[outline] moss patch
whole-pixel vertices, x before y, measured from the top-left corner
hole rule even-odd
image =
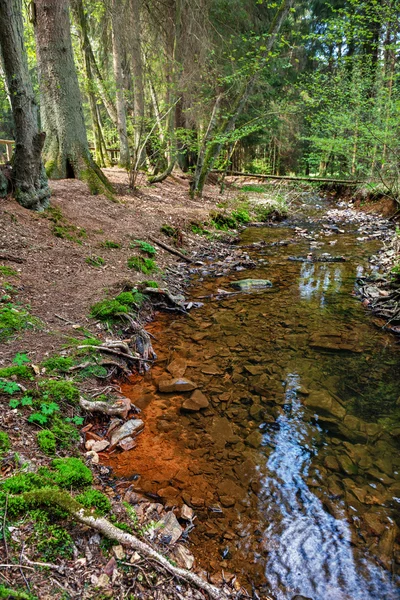
[[[129,268],[134,269],[145,274],[151,273],[157,270],[157,266],[154,260],[149,258],[145,258],[141,256],[133,256],[129,258],[127,263]]]

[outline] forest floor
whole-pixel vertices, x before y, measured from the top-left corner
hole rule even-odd
[[[151,241],[150,236],[172,246],[174,242],[160,232],[163,224],[175,228],[180,239],[179,251],[197,259],[214,247],[216,253],[223,253],[215,235],[207,238],[192,232],[193,223],[200,227],[210,221],[210,213],[223,205],[231,210],[241,201],[238,187],[230,187],[220,196],[218,186],[208,185],[201,200],[189,199],[187,177],[175,175],[161,184],[140,187],[136,192],[129,191],[127,174],[115,167],[105,172],[116,188],[116,202],[90,194],[85,184],[75,180],[52,181],[52,208],[40,214],[25,210],[10,197],[0,202],[0,290],[3,302],[10,302],[14,309],[28,311],[27,326],[6,339],[1,335],[0,369],[21,361],[34,366],[34,381],[23,382],[29,389],[33,386],[39,395],[45,377],[52,374],[43,370],[41,363],[74,344],[72,338],[84,341],[88,336],[104,338],[107,334],[102,324],[89,316],[92,305],[146,279],[154,280],[175,292],[181,292],[186,270],[176,267],[181,259],[158,247],[156,259],[158,271],[145,275],[128,267],[128,259],[139,252],[130,245],[136,240]],[[0,593],[2,583],[14,588],[30,589],[34,595],[14,597],[65,598],[203,598],[192,586],[182,583],[180,588],[166,571],[162,571],[119,546],[103,544],[99,535],[75,523],[64,525],[74,541],[72,555],[60,531],[51,530],[54,521],[28,514],[16,527],[11,517],[1,564],[20,564],[26,554],[25,567],[11,569],[7,575],[0,569]],[[2,477],[6,478],[20,472],[19,465],[28,465],[27,471],[51,464],[48,457],[38,445],[35,428],[27,421],[26,414],[18,404],[10,410],[10,397],[0,391],[0,429],[8,434],[12,448],[3,448]],[[108,468],[90,464],[95,480],[95,488],[106,492],[113,505],[114,515],[128,527],[129,518],[114,500],[118,494],[110,482]],[[141,522],[136,531],[155,518],[164,518],[168,514],[162,505],[140,500]],[[62,564],[62,572],[50,566],[50,571],[35,567],[30,561]],[[173,558],[179,566],[187,566],[191,559],[183,550],[183,556]],[[54,541],[54,551],[38,552],[47,538]],[[89,378],[82,386],[100,388],[107,384]],[[73,450],[57,449],[56,457],[69,456]],[[392,209],[385,203],[379,206],[381,213]],[[7,505],[3,514],[3,531],[7,518]],[[97,267],[90,263],[99,258],[104,259]],[[84,448],[83,444],[73,453],[78,456]],[[236,584],[233,577],[230,582],[233,592]],[[65,542],[65,559],[60,549]],[[8,379],[17,381],[18,377],[14,375]],[[112,248],[110,242],[120,247]]]

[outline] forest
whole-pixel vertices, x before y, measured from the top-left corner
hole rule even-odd
[[[304,2],[289,0],[281,2],[229,0],[169,1],[114,0],[99,2],[86,0],[21,2],[1,2],[1,24],[2,66],[0,86],[0,138],[16,140],[16,171],[19,144],[42,146],[42,159],[48,178],[85,177],[94,191],[110,187],[99,169],[116,162],[128,171],[133,189],[139,171],[146,171],[149,183],[161,181],[177,166],[191,176],[191,193],[200,197],[210,169],[277,175],[304,175],[368,181],[396,194],[398,184],[399,94],[398,67],[399,35],[399,5],[395,0],[375,1],[341,0]],[[35,129],[46,136],[42,142],[32,143]],[[23,109],[18,104],[24,96],[28,102]],[[31,121],[31,133],[27,135],[27,119]],[[32,183],[36,187],[45,185],[43,180]],[[38,198],[46,195],[43,187]]]
[[[400,587],[400,85],[400,0],[0,0],[0,598],[19,600],[398,600]]]

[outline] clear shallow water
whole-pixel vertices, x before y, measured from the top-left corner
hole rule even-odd
[[[247,229],[241,236],[241,246],[263,241],[268,245],[248,250],[258,267],[216,278],[199,269],[191,294],[196,299],[230,289],[232,279],[269,278],[274,287],[264,291],[202,300],[206,303],[188,317],[161,316],[153,325],[159,360],[151,375],[124,389],[143,410],[146,426],[136,449],[111,459],[117,476],[140,475],[136,489],[157,494],[172,506],[190,503],[198,515],[190,539],[201,566],[211,572],[239,573],[240,581],[266,599],[291,600],[298,593],[315,600],[374,599],[391,600],[400,596],[397,574],[400,570],[399,522],[400,484],[400,416],[399,409],[400,353],[395,338],[377,328],[352,293],[357,276],[370,270],[367,258],[377,247],[377,242],[360,242],[354,225],[344,225],[346,234],[332,235],[322,233],[323,211],[312,211],[275,228]],[[174,357],[187,361],[186,377],[194,381],[211,402],[209,408],[192,415],[181,411],[183,395],[159,394],[156,383]],[[341,263],[291,262],[287,257],[308,255],[311,240],[296,236],[293,226],[299,224],[323,245],[313,251],[317,257],[326,252],[348,259]],[[270,245],[291,238],[293,242],[285,246]]]

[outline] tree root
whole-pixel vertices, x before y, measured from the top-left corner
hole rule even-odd
[[[100,401],[89,401],[80,396],[79,404],[82,408],[87,411],[92,412],[98,412],[112,416],[126,416],[126,415],[132,407],[132,405],[129,399],[125,397],[117,400],[112,404],[106,402]]]
[[[145,558],[154,560],[173,576],[190,584],[205,592],[214,600],[228,600],[229,596],[224,591],[209,583],[199,576],[185,569],[173,566],[169,560],[146,543],[129,533],[127,533],[118,528],[109,521],[103,517],[96,517],[83,507],[65,491],[57,490],[46,488],[42,488],[23,494],[20,496],[27,504],[51,506],[55,504],[65,510],[79,522],[97,531],[109,539],[117,541],[120,544],[136,551]]]

